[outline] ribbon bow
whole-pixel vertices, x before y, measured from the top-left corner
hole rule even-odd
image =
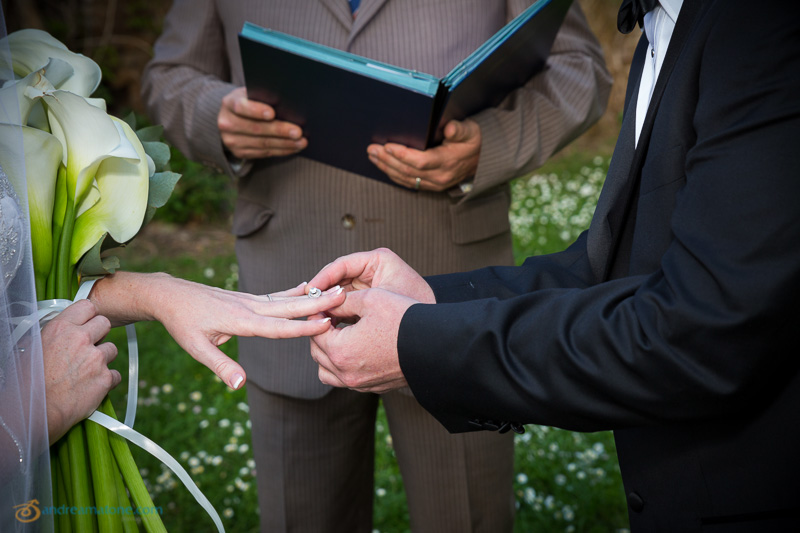
[[[658,4],[658,0],[623,0],[622,4],[619,11],[617,23],[619,31],[625,34],[631,33],[637,23],[641,26],[643,25],[643,19],[645,14],[655,8]]]

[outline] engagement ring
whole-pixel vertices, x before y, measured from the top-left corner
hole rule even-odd
[[[313,287],[309,290],[308,296],[311,298],[318,298],[321,296],[322,292],[319,288]]]

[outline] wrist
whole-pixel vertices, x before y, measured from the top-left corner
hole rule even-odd
[[[173,278],[167,273],[139,273],[123,271],[119,271],[98,281],[88,297],[97,308],[99,314],[108,317],[114,327],[140,321],[146,321],[157,320],[168,300],[163,294],[164,281]]]

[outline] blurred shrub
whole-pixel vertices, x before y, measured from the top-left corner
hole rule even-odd
[[[203,224],[224,222],[231,216],[234,204],[235,193],[235,185],[230,177],[220,174],[201,164],[187,159],[178,149],[172,148],[172,157],[170,163],[171,170],[182,174],[172,196],[165,206],[156,211],[155,219],[176,224],[199,223]]]

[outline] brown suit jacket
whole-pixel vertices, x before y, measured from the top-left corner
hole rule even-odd
[[[483,142],[473,190],[465,195],[458,189],[443,193],[415,192],[383,184],[297,156],[252,161],[234,173],[223,149],[215,120],[224,94],[244,84],[236,37],[245,20],[374,59],[442,76],[532,2],[525,0],[363,0],[358,16],[354,21],[345,0],[244,1],[202,0],[176,0],[155,48],[155,56],[145,72],[144,93],[152,120],[165,126],[168,140],[190,157],[238,176],[238,193],[233,223],[240,269],[240,290],[261,294],[288,288],[312,277],[318,269],[340,255],[384,246],[393,249],[424,275],[474,269],[489,264],[512,264],[512,254],[508,213],[510,196],[507,181],[534,169],[591,125],[604,110],[611,85],[600,48],[576,2],[555,41],[546,69],[508,97],[499,107],[485,110],[473,117],[481,127]],[[250,380],[268,391],[304,398],[321,398],[329,389],[317,379],[317,366],[308,355],[308,340],[240,339],[240,357]]]

